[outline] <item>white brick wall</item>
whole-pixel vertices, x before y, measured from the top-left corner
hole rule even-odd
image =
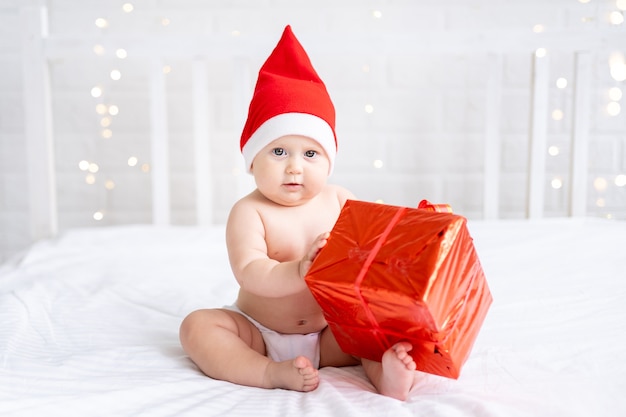
[[[328,87],[336,105],[339,152],[333,181],[351,188],[361,199],[413,206],[423,198],[451,204],[455,211],[470,218],[483,217],[484,144],[489,53],[503,54],[500,132],[500,217],[513,218],[525,216],[530,111],[531,57],[535,48],[551,44],[549,108],[563,111],[562,121],[548,120],[548,146],[558,146],[559,155],[546,157],[545,215],[562,216],[568,213],[574,69],[574,51],[601,37],[605,42],[593,48],[593,74],[591,79],[588,195],[587,214],[626,219],[626,187],[615,185],[615,176],[626,173],[626,97],[620,101],[624,110],[617,116],[607,115],[608,88],[620,87],[626,96],[625,84],[611,79],[607,57],[616,50],[626,53],[626,24],[611,26],[607,15],[617,9],[613,0],[592,0],[586,5],[574,0],[528,1],[453,0],[441,1],[382,0],[377,2],[349,1],[238,0],[234,1],[178,0],[128,0],[136,6],[132,13],[123,13],[121,3],[96,0],[1,1],[0,6],[0,262],[30,243],[26,186],[19,10],[23,5],[48,3],[51,34],[67,40],[65,46],[75,45],[72,56],[54,56],[50,61],[60,229],[151,221],[151,184],[150,155],[149,57],[133,55],[123,36],[177,43],[176,36],[199,35],[205,36],[209,82],[209,115],[214,221],[224,222],[230,207],[240,193],[239,184],[251,184],[250,178],[240,179],[242,165],[237,149],[245,103],[252,91],[240,86],[234,62],[220,50],[226,44],[243,51],[236,62],[249,64],[249,88],[253,86],[258,69],[288,22],[292,25]],[[194,224],[195,214],[191,62],[176,58],[163,61],[172,68],[167,78],[170,151],[172,221],[177,224]],[[118,105],[120,113],[111,117],[111,139],[102,138],[101,116],[95,110],[97,103]],[[93,185],[86,182],[87,173],[77,169],[81,159],[99,164]],[[81,40],[89,38],[105,47],[102,57],[92,52],[93,44]],[[99,84],[105,89],[102,98],[91,98],[90,89]],[[129,56],[122,61],[114,56],[115,48],[129,48]],[[109,19],[108,29],[98,29],[93,22],[100,16]],[[556,88],[555,81],[562,76],[570,82],[565,89]],[[122,78],[115,82],[109,76],[111,69],[121,70]],[[342,47],[331,52],[322,45],[329,40]],[[561,189],[552,188],[551,181],[558,176],[563,182]],[[532,33],[536,24],[544,25],[544,34]],[[96,210],[105,213],[101,222],[92,218]],[[138,158],[137,167],[127,165],[130,156]],[[382,12],[382,18],[373,17],[373,10]],[[114,183],[114,189],[104,187],[108,180]],[[374,160],[382,160],[382,167],[374,167]]]
[[[28,225],[28,202],[24,190],[26,182],[24,168],[26,161],[26,155],[24,146],[22,105],[21,88],[22,88],[19,43],[19,29],[18,18],[16,10],[18,1],[3,2],[0,8],[0,262],[8,256],[26,246],[30,240]]]

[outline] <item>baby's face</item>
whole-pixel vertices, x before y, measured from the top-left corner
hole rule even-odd
[[[264,196],[278,204],[289,206],[296,206],[306,203],[320,193],[325,186],[329,171],[330,163],[326,153],[321,145],[316,141],[308,137],[297,135],[288,135],[276,139],[262,149],[255,157],[252,164],[252,172],[258,189]]]

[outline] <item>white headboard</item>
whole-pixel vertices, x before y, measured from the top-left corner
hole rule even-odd
[[[532,62],[532,72],[527,173],[526,217],[538,218],[543,216],[546,179],[546,157],[549,108],[549,93],[551,88],[550,63],[542,48],[554,48],[569,52],[574,58],[571,142],[568,215],[583,216],[587,213],[588,152],[590,109],[589,104],[593,62],[589,51],[619,43],[624,35],[618,32],[583,36],[564,33],[546,34],[540,39],[511,36],[487,40],[479,36],[469,37],[462,33],[442,34],[418,41],[410,36],[374,34],[368,39],[346,33],[340,43],[330,35],[322,34],[316,44],[310,46],[311,54],[324,53],[339,56],[349,53],[368,53],[372,51],[384,51],[389,54],[431,54],[452,53],[469,49],[489,55],[484,103],[482,217],[486,219],[500,219],[502,149],[501,144],[501,113],[504,105],[502,89],[504,68],[503,52],[512,49],[529,51],[528,60]],[[129,53],[151,59],[149,72],[152,193],[152,221],[156,224],[170,224],[170,185],[168,133],[168,118],[163,58],[192,60],[193,118],[197,224],[212,224],[214,202],[217,196],[211,180],[211,150],[209,121],[205,116],[210,110],[207,83],[207,54],[222,56],[233,61],[234,106],[235,118],[242,122],[246,112],[256,68],[240,57],[254,55],[261,60],[278,35],[273,38],[248,38],[244,40],[215,36],[153,36],[149,37],[112,35],[96,39],[106,47],[124,42]],[[54,235],[58,232],[53,123],[48,62],[65,56],[88,55],[94,40],[87,37],[80,39],[49,35],[47,28],[47,10],[42,7],[24,7],[21,12],[25,120],[28,161],[30,224],[33,240]],[[243,193],[250,184],[249,179],[241,177],[238,193]]]

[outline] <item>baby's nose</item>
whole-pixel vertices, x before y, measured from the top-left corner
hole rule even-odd
[[[289,174],[297,174],[301,172],[302,170],[302,164],[299,158],[295,157],[290,157],[287,165],[287,169],[286,169]]]

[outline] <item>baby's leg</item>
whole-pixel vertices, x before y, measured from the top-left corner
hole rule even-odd
[[[337,367],[357,365],[361,363],[359,359],[342,351],[330,329],[330,327],[326,327],[321,333],[320,338],[320,368],[329,366],[333,367]]]
[[[414,382],[416,365],[413,359],[408,353],[412,348],[412,345],[406,342],[401,342],[396,344],[386,351],[383,355],[382,361],[378,362],[365,359],[362,360],[363,367],[370,380],[377,389],[380,394],[401,400],[406,400]]]
[[[265,346],[260,331],[242,315],[228,310],[198,310],[186,317],[180,327],[180,337],[183,348],[200,369],[207,375],[215,379],[224,380],[243,385],[265,388],[282,388],[300,391],[309,391],[315,389],[319,383],[318,371],[312,365],[309,359],[302,357],[282,362],[274,362],[265,356]]]

